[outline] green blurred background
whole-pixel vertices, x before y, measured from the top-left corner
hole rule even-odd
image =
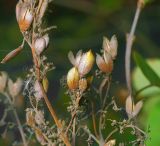
[[[87,50],[91,48],[95,52],[99,52],[101,48],[103,36],[111,37],[115,33],[119,43],[117,59],[115,63],[115,68],[113,74],[113,78],[118,84],[113,85],[113,95],[119,97],[122,90],[125,86],[124,57],[125,51],[125,37],[127,32],[129,32],[136,8],[136,0],[55,0],[49,7],[49,11],[46,15],[46,25],[56,25],[57,29],[53,30],[50,34],[50,45],[48,49],[45,53],[48,57],[49,61],[53,61],[56,68],[54,71],[50,72],[48,77],[50,81],[49,93],[51,101],[56,108],[58,113],[63,117],[65,115],[62,107],[67,100],[63,95],[60,89],[60,80],[62,76],[66,74],[71,65],[67,57],[68,52],[71,50],[75,53],[80,49]],[[138,52],[147,58],[160,58],[160,40],[160,0],[153,0],[152,2],[146,5],[141,14],[136,31],[136,40],[132,49],[139,51]],[[9,52],[19,46],[22,40],[22,36],[19,30],[15,17],[15,6],[17,2],[16,0],[0,0],[0,60]],[[151,140],[147,141],[147,146],[159,146],[160,144],[159,136],[160,128],[159,124],[160,120],[160,91],[153,95],[154,91],[150,90],[150,94],[141,95],[141,97],[145,98],[145,105],[140,117],[140,125],[146,130],[150,124],[151,135]],[[22,53],[5,65],[0,64],[0,69],[8,72],[10,76],[14,79],[18,76],[25,77],[28,70],[32,65],[31,53],[28,47],[26,46]],[[137,78],[140,80],[139,75],[141,72],[133,77],[135,82]],[[140,86],[135,83],[135,88],[138,89],[144,85]],[[119,102],[123,105],[124,102],[122,97]],[[156,68],[156,72],[160,73],[158,70],[160,64]],[[0,145],[3,145],[0,141]]]

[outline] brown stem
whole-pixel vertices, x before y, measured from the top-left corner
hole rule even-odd
[[[99,136],[97,130],[95,117],[94,108],[94,104],[95,103],[91,102],[92,108],[92,115],[93,127],[96,137],[99,138]]]

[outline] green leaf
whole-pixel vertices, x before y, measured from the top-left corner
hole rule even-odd
[[[147,3],[154,1],[152,0],[144,0],[144,4],[149,4]]]
[[[136,63],[140,68],[145,77],[149,80],[152,85],[160,86],[160,78],[159,77],[147,63],[143,57],[139,54],[136,52],[134,52],[134,59]]]

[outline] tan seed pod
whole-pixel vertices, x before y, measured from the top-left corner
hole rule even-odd
[[[33,19],[33,14],[31,10],[30,11],[30,7],[28,3],[18,2],[16,6],[16,17],[21,31],[23,32],[27,31],[32,23]]]
[[[43,52],[46,47],[46,42],[44,38],[42,36],[41,38],[37,38],[35,41],[34,45],[36,53],[39,55]]]
[[[36,126],[35,125],[35,123],[34,114],[32,110],[27,109],[26,114],[26,121],[27,125],[31,126],[32,127]]]
[[[7,54],[1,62],[3,64],[7,62],[18,55],[20,52],[21,54],[21,52],[23,49],[21,46],[19,47]]]
[[[77,89],[79,84],[79,78],[80,80],[79,74],[77,68],[73,67],[74,68],[70,69],[67,75],[67,84],[69,88],[69,89],[74,90],[72,89]]]
[[[0,72],[0,91],[1,93],[4,92],[5,89],[7,84],[8,76],[6,72]]]

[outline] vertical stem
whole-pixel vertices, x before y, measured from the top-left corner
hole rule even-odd
[[[75,145],[76,143],[76,116],[73,121],[73,125],[72,138],[72,146],[77,146]]]
[[[141,0],[138,0],[137,7],[133,22],[132,24],[130,33],[127,35],[126,42],[126,47],[125,60],[125,64],[126,80],[127,86],[130,93],[131,94],[132,94],[131,79],[131,51],[133,43],[135,30],[136,30],[137,24],[140,14],[141,10],[142,10],[143,4]]]

